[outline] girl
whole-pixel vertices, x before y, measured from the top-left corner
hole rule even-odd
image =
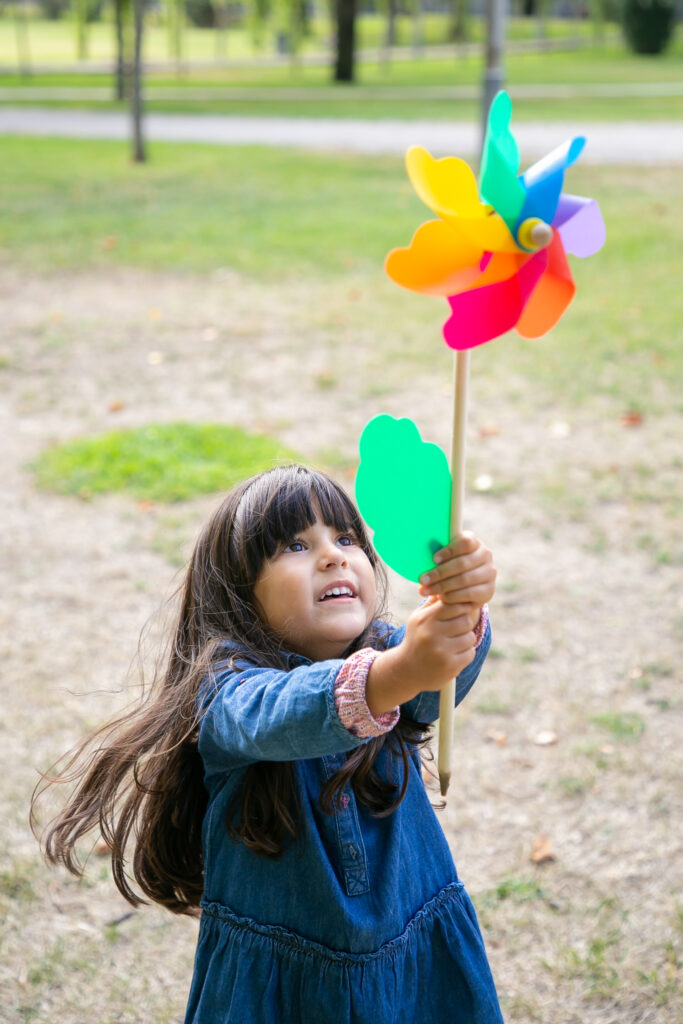
[[[191,559],[170,654],[145,704],[95,735],[95,753],[85,765],[77,752],[63,778],[80,781],[68,805],[47,830],[46,857],[80,874],[74,844],[96,825],[109,846],[115,883],[131,904],[142,903],[126,870],[125,849],[134,837],[133,877],[145,895],[178,913],[202,913],[185,1024],[498,1024],[502,1019],[475,912],[460,880],[423,784],[419,749],[438,714],[439,690],[456,675],[458,703],[474,684],[491,642],[486,605],[494,593],[495,574],[489,550],[468,534],[436,555],[438,566],[421,579],[424,602],[398,630],[382,619],[385,576],[357,510],[343,490],[324,475],[292,465],[255,476],[230,493],[200,536]]]

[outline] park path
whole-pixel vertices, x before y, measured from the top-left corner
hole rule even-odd
[[[476,153],[479,143],[479,125],[473,122],[375,120],[150,113],[145,118],[146,136],[151,141],[191,142],[224,145],[257,145],[286,146],[317,150],[341,150],[365,153],[403,153],[410,145],[421,144],[437,155],[456,152],[468,155]],[[515,131],[524,159],[539,157],[571,135],[588,134],[585,162],[608,164],[683,164],[683,123],[674,121],[628,121],[616,123],[519,122]],[[20,135],[102,139],[127,139],[130,135],[129,115],[119,111],[66,110],[35,107],[0,106],[0,135]]]

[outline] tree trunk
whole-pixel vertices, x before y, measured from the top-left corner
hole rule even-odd
[[[31,77],[32,72],[31,58],[30,49],[28,23],[25,9],[22,7],[21,9],[15,8],[15,33],[19,72],[21,76]]]
[[[422,6],[422,0],[413,0],[412,15],[412,47],[414,55],[419,57],[422,53],[424,45],[424,24]]]
[[[337,41],[334,77],[335,81],[344,82],[354,82],[355,66],[355,32],[356,0],[336,0]]]
[[[452,18],[450,32],[449,34],[452,41],[460,43],[466,42],[468,37],[467,5],[467,0],[452,0]]]
[[[396,27],[397,5],[397,0],[387,0],[387,21],[385,43],[387,50],[389,50],[396,45]]]
[[[116,49],[115,96],[117,100],[121,101],[125,98],[126,88],[126,50],[125,13],[126,0],[115,0],[115,27]]]
[[[77,59],[81,61],[88,59],[88,0],[76,0],[74,11],[76,23],[76,41]]]
[[[134,20],[134,52],[132,70],[131,108],[133,127],[133,161],[139,163],[147,161],[142,131],[142,46],[144,14],[143,9],[144,0],[133,0]]]

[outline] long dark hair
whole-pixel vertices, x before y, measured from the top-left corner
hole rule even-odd
[[[203,888],[201,828],[207,802],[197,741],[201,718],[199,685],[218,686],[220,667],[236,657],[263,666],[287,669],[287,654],[277,636],[261,618],[252,591],[264,564],[286,542],[314,523],[317,515],[340,531],[352,531],[374,568],[379,602],[373,622],[350,644],[345,656],[368,645],[382,649],[386,576],[355,506],[343,489],[327,476],[296,465],[275,468],[242,483],[227,496],[203,530],[195,546],[180,593],[180,606],[168,653],[141,704],[90,736],[35,789],[31,812],[32,827],[36,830],[36,798],[53,782],[77,783],[68,803],[48,827],[43,840],[46,857],[80,876],[84,870],[75,850],[79,840],[96,827],[110,849],[113,878],[122,895],[135,906],[145,901],[134,891],[126,862],[126,848],[133,841],[132,877],[146,896],[177,913],[196,914]],[[394,730],[357,747],[322,790],[319,803],[324,811],[333,814],[345,785],[352,784],[357,799],[376,816],[390,815],[406,794],[411,747],[424,742],[423,729],[403,715]],[[246,768],[244,782],[225,823],[231,836],[259,854],[277,858],[298,834],[299,817],[293,764],[263,761]],[[400,786],[379,774],[374,763],[386,744],[390,766],[397,756],[402,768]]]

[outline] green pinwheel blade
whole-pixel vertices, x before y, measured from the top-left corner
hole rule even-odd
[[[509,95],[504,91],[500,91],[495,97],[490,107],[482,155],[479,186],[481,196],[483,201],[490,204],[503,219],[510,231],[514,233],[525,199],[525,189],[518,177],[520,159],[517,143],[510,129],[510,123],[512,115],[512,105]]]
[[[368,422],[360,439],[360,463],[356,480],[356,499],[362,516],[374,532],[374,545],[382,559],[398,574],[414,581],[434,566],[433,554],[450,541],[451,474],[446,456],[438,445],[422,442],[418,429],[411,419],[396,419],[388,415],[379,415]]]

